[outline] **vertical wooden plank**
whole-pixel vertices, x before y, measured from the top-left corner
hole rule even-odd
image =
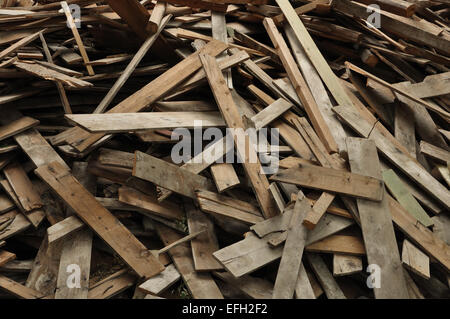
[[[392,217],[389,210],[388,201],[386,191],[384,191],[382,202],[377,202],[361,199],[357,199],[362,231],[369,264],[373,264],[378,265],[381,269],[381,284],[380,288],[374,288],[375,297],[379,299],[403,299],[409,297],[406,285],[392,222]],[[364,139],[354,138],[347,138],[347,146],[351,171],[357,173],[381,179],[381,169],[378,158],[375,142]]]
[[[328,299],[346,299],[346,298],[342,291],[328,269],[325,263],[322,258],[319,254],[307,254],[306,256],[309,263],[314,272],[324,291]]]

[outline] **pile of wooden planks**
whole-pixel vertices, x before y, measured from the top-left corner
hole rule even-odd
[[[0,298],[49,299],[126,299],[178,298],[331,299],[358,298],[401,299],[450,298],[450,146],[450,6],[448,0],[423,1],[407,0],[252,0],[175,0],[70,0],[64,1],[2,0],[0,10]]]

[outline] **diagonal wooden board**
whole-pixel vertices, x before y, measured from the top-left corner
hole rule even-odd
[[[45,166],[41,166],[34,172],[45,182],[76,212],[78,216],[98,234],[140,277],[149,278],[163,271],[164,267],[130,231],[121,224],[119,220],[100,204],[91,193],[84,188],[61,164],[54,162]]]
[[[399,299],[408,298],[408,292],[399,253],[392,222],[392,217],[389,211],[389,204],[387,194],[383,186],[383,198],[381,202],[375,202],[362,199],[357,199],[357,203],[361,222],[361,226],[369,264],[379,265],[381,272],[381,284],[379,288],[374,288],[374,294],[377,299]],[[347,146],[351,170],[356,173],[363,174],[377,178],[381,178],[381,167],[379,163],[376,147],[374,142],[369,140],[356,138],[347,138]]]

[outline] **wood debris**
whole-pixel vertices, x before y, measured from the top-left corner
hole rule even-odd
[[[0,298],[45,299],[210,299],[351,299],[358,298],[381,299],[450,298],[450,147],[450,5],[449,1],[377,0],[197,0],[66,0],[0,0]],[[371,4],[379,5],[379,12],[372,13]]]

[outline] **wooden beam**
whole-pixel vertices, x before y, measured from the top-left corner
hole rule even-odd
[[[80,218],[96,232],[140,277],[149,278],[161,272],[164,268],[155,257],[148,252],[144,245],[137,240],[117,219],[99,203],[95,200],[94,196],[85,189],[63,166],[56,162],[45,166],[41,166],[34,172],[45,182],[76,212]]]
[[[415,247],[412,243],[405,239],[403,242],[402,251],[402,262],[405,267],[413,272],[418,275],[426,279],[430,279],[430,260],[428,256]]]
[[[376,298],[390,298],[388,299],[408,298],[408,293],[398,250],[392,222],[392,217],[389,213],[389,204],[386,192],[383,187],[382,202],[375,202],[362,199],[357,199],[357,203],[361,222],[361,226],[369,264],[377,264],[381,269],[381,279],[382,285],[378,288],[374,288],[374,293]],[[356,173],[363,174],[377,178],[381,178],[381,170],[376,149],[375,143],[371,141],[357,138],[347,138],[347,146],[351,170]],[[374,228],[374,224],[379,225]]]
[[[244,132],[245,126],[234,101],[227,86],[226,87],[225,81],[216,61],[213,57],[201,54],[200,57],[212,91],[223,117],[229,128],[235,129],[233,136],[235,141],[236,149],[243,162],[244,169],[248,177],[264,215],[267,218],[274,216],[277,214],[274,204],[267,190],[269,186],[266,176],[261,173],[261,165],[255,150],[250,141],[248,134]]]

